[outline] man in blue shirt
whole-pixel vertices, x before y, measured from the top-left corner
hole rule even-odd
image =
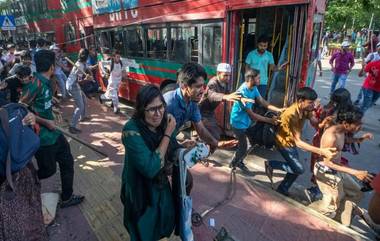
[[[215,149],[219,142],[212,136],[203,124],[198,104],[202,97],[204,92],[205,79],[208,77],[203,67],[195,63],[189,63],[182,66],[182,68],[178,71],[177,80],[179,87],[175,90],[165,93],[164,97],[166,104],[166,111],[174,116],[176,120],[176,127],[178,131],[187,121],[191,121],[201,139],[210,145],[211,149]],[[176,223],[179,223],[180,203],[180,187],[179,170],[178,166],[174,165],[172,173],[172,188],[173,196],[175,197],[174,202],[176,217]],[[190,195],[193,183],[191,173],[187,170],[186,189],[187,196]],[[179,230],[177,226],[174,234],[179,235]]]
[[[193,123],[196,130],[201,139],[211,146],[211,148],[216,148],[218,143],[218,142],[209,132],[205,127],[202,120],[198,104],[202,97],[204,92],[204,86],[207,75],[203,67],[198,64],[192,63],[188,63],[183,66],[178,73],[177,82],[180,86],[177,89],[164,94],[164,98],[167,105],[166,110],[175,117],[178,131],[188,120]]]
[[[245,70],[247,71],[249,68],[259,70],[260,74],[260,83],[257,87],[260,94],[262,96],[265,98],[267,89],[267,85],[269,77],[268,76],[268,67],[270,71],[277,71],[283,69],[287,64],[287,62],[277,68],[277,67],[274,63],[274,59],[272,53],[267,51],[268,45],[269,40],[264,36],[260,36],[258,39],[258,43],[257,48],[249,53],[245,61],[246,65]]]
[[[270,104],[262,98],[259,92],[257,87],[260,82],[260,75],[258,70],[250,69],[245,72],[245,82],[239,88],[237,92],[241,94],[242,98],[240,101],[235,101],[232,107],[230,118],[230,123],[233,131],[235,135],[238,140],[238,147],[235,154],[233,159],[230,165],[231,168],[239,168],[246,173],[250,173],[250,170],[246,166],[243,161],[247,153],[247,140],[246,138],[251,136],[251,128],[252,120],[256,121],[265,122],[275,125],[277,125],[277,120],[274,118],[270,118],[262,116],[252,111],[253,103],[251,102],[245,102],[244,98],[255,100],[255,103],[258,103],[268,109],[275,112],[280,112],[283,110]]]

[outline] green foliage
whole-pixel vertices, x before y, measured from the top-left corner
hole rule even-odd
[[[368,28],[369,26],[372,14],[374,14],[373,24],[372,25],[374,29],[380,29],[380,0],[330,0],[328,3],[327,10],[325,18],[325,27],[332,31],[338,30],[339,31],[345,29],[350,29],[354,26],[354,30],[358,30],[362,28]]]

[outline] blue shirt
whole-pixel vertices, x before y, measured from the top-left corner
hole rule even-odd
[[[237,129],[245,129],[249,128],[252,122],[252,121],[245,109],[252,109],[253,103],[248,103],[244,106],[242,102],[240,101],[235,101],[232,107],[230,118],[230,122],[231,126]],[[260,96],[260,94],[256,86],[255,86],[250,90],[246,85],[246,83],[243,83],[237,91],[241,93],[242,97],[251,99],[255,99]]]
[[[96,57],[89,56],[87,60],[87,64],[90,66],[96,65],[97,61]]]
[[[252,51],[248,54],[248,55],[245,61],[245,63],[249,65],[252,69],[256,69],[260,71],[260,85],[267,85],[268,79],[268,66],[275,63],[274,62],[273,56],[270,52],[266,51],[262,54],[258,53],[257,49]]]
[[[164,94],[164,98],[167,105],[167,109],[166,107],[167,112],[173,115],[176,121],[176,127],[177,129],[181,128],[184,124],[185,122],[190,121],[197,123],[201,121],[201,116],[199,108],[197,103],[192,101],[188,103],[186,103],[182,95],[180,88],[176,88],[178,89],[171,91]]]

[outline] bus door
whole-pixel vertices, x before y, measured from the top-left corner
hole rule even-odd
[[[239,10],[232,13],[232,20],[239,26],[235,33],[230,36],[232,45],[234,45],[232,62],[234,63],[234,89],[236,89],[244,82],[245,62],[249,53],[257,48],[257,43],[259,36],[265,36],[269,41],[268,47],[267,51],[271,52],[274,59],[275,65],[280,65],[286,62],[290,62],[283,71],[275,72],[268,72],[268,80],[266,98],[273,104],[281,107],[288,104],[294,99],[296,87],[300,81],[301,75],[301,70],[302,54],[304,50],[303,44],[305,39],[306,17],[307,9],[306,5],[296,5],[292,6],[279,6]]]

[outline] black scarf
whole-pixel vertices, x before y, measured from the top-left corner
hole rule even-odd
[[[135,121],[139,130],[139,132],[148,148],[153,152],[154,151],[157,149],[164,135],[164,131],[162,127],[161,126],[156,129],[156,132],[154,132],[150,130],[145,122],[139,119],[135,119]]]
[[[165,126],[159,126],[156,130],[156,132],[151,131],[148,126],[143,120],[135,119],[139,132],[150,151],[155,152],[161,142],[161,141],[164,136]],[[165,165],[163,169],[161,169],[154,179],[154,183],[161,185],[167,182],[167,177],[171,172],[173,162],[175,155],[177,149],[181,147],[178,143],[175,138],[171,138],[165,157]]]

